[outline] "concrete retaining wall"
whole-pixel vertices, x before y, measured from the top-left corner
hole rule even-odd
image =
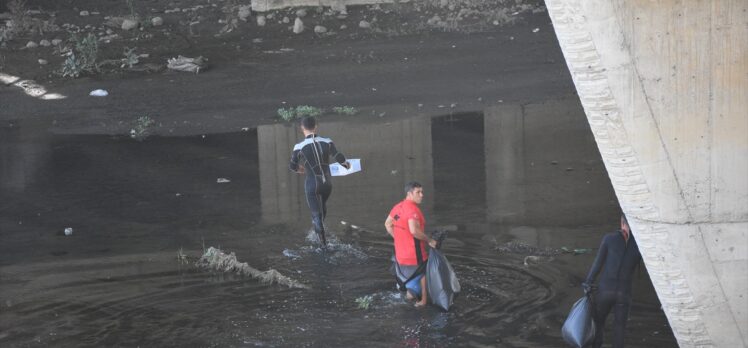
[[[546,0],[547,6],[560,44],[615,191],[638,239],[644,260],[679,344],[683,346],[743,347],[748,344],[748,178],[748,22],[747,2],[741,0],[707,1],[623,1]]]

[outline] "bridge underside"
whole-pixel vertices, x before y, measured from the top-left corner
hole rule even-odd
[[[632,226],[647,268],[680,346],[744,347],[748,345],[748,23],[747,2],[740,0],[624,1],[546,0],[547,7],[568,66],[618,199]]]

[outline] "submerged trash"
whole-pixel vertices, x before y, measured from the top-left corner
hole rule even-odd
[[[218,178],[217,181],[217,183],[229,183],[231,182],[230,179],[224,178]]]
[[[274,283],[294,288],[309,289],[308,286],[283,275],[279,272],[273,269],[265,271],[261,271],[249,266],[246,262],[242,263],[238,262],[234,252],[227,254],[219,249],[213,247],[209,247],[202,257],[195,263],[199,267],[224,272],[230,272],[254,278],[265,284],[269,285]]]
[[[67,237],[68,236],[72,235],[73,231],[74,230],[70,227],[68,227],[64,229],[64,233]]]
[[[192,58],[186,57],[180,55],[176,58],[171,58],[167,60],[167,68],[179,71],[192,72],[196,74],[200,72],[200,70],[204,69],[206,59],[201,56],[196,58]]]
[[[528,255],[530,256],[526,256],[523,260],[523,263],[525,267],[543,262],[550,262],[554,260],[554,258],[552,257]]]
[[[561,251],[565,253],[572,253],[575,255],[585,254],[590,252],[593,250],[589,248],[580,248],[570,249],[564,246],[562,248],[561,246]]]
[[[283,253],[283,255],[294,260],[302,257],[296,252],[292,250],[288,249],[284,249],[282,253]]]
[[[88,94],[91,96],[98,97],[104,97],[108,96],[108,91],[101,89],[97,89],[92,91]]]
[[[516,241],[512,241],[496,247],[495,246],[495,250],[504,253],[522,254],[526,255],[543,256],[552,256],[560,254],[562,252],[560,250],[548,247],[538,247],[532,246],[522,242]]]

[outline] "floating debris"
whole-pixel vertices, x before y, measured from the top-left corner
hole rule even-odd
[[[522,242],[513,241],[497,246],[495,249],[503,253],[508,253],[528,255],[541,256],[552,256],[560,254],[562,251],[554,248],[546,247],[538,247],[532,246]]]
[[[242,275],[251,277],[258,280],[263,283],[268,285],[275,284],[283,285],[291,288],[310,289],[307,285],[301,283],[283,275],[279,272],[273,269],[265,271],[261,271],[249,266],[247,262],[242,263],[238,262],[234,252],[227,254],[219,249],[213,247],[209,247],[202,257],[196,263],[197,267],[223,272],[232,272]]]
[[[523,260],[523,263],[525,267],[530,267],[531,265],[535,265],[541,263],[547,262],[551,262],[555,259],[552,257],[546,256],[542,256],[528,255],[530,256],[526,256]]]
[[[579,248],[571,249],[564,246],[562,248],[561,246],[561,251],[565,253],[572,253],[575,255],[585,254],[590,252],[593,250],[589,248]]]

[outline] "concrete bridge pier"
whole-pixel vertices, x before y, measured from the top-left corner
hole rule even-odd
[[[622,209],[627,214],[641,249],[645,263],[674,333],[681,346],[748,347],[748,2],[740,0],[625,1],[546,0],[549,14],[590,125]]]

